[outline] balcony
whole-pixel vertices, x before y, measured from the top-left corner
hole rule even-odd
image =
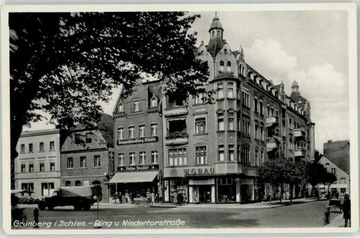
[[[170,107],[164,110],[164,116],[167,117],[176,116],[180,116],[187,115],[188,114],[188,110],[186,106],[173,106],[175,107]]]
[[[165,138],[165,145],[169,146],[176,145],[181,145],[189,143],[188,137],[188,133],[184,131],[176,131],[174,132],[169,132]]]
[[[268,139],[266,144],[267,148],[267,152],[271,152],[279,148],[279,140],[274,137]]]
[[[270,116],[266,118],[266,127],[270,128],[275,127],[278,125],[278,117],[276,116]]]
[[[296,148],[294,152],[295,157],[305,157],[306,153],[305,149],[301,148]]]
[[[295,139],[296,139],[300,140],[305,138],[305,130],[301,128],[298,128],[294,130],[294,135]]]

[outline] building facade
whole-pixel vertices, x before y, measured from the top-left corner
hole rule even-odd
[[[203,95],[198,95],[194,98],[189,98],[179,95],[173,98],[164,96],[160,82],[139,82],[134,93],[125,99],[120,95],[114,114],[115,124],[115,153],[118,169],[117,178],[110,182],[126,184],[121,190],[129,188],[128,169],[137,171],[133,178],[142,176],[150,171],[139,172],[139,165],[145,165],[144,170],[152,170],[152,160],[148,159],[153,151],[157,151],[160,176],[158,176],[158,194],[164,197],[164,202],[175,202],[180,192],[187,203],[243,203],[260,200],[275,194],[272,188],[258,179],[257,170],[265,161],[275,159],[288,159],[295,162],[314,160],[314,125],[310,118],[310,104],[300,93],[299,86],[296,81],[293,82],[291,96],[286,95],[283,84],[275,85],[246,63],[243,48],[233,51],[223,38],[224,30],[218,17],[215,16],[209,30],[210,39],[207,45],[202,43],[197,50],[198,57],[208,63],[209,69],[208,89],[215,91],[213,104],[204,103]],[[294,191],[284,188],[288,195],[291,191],[295,197],[301,195],[301,186],[295,186]],[[152,134],[152,124],[157,126],[157,134]],[[156,185],[153,181],[151,188]]]
[[[116,173],[109,183],[115,185],[115,191],[122,195],[124,202],[129,202],[135,198],[141,196],[145,197],[152,192],[157,193],[160,199],[162,198],[162,180],[163,156],[162,145],[163,141],[162,122],[161,97],[162,97],[161,87],[158,82],[142,82],[138,81],[134,91],[130,96],[125,98],[122,91],[119,97],[116,107],[113,114],[114,122],[115,160]]]
[[[112,117],[106,114],[102,114],[99,122],[92,129],[88,129],[81,125],[71,130],[64,140],[61,149],[61,186],[84,186],[100,184],[103,189],[103,201],[109,201],[109,197],[111,196],[111,189],[108,183],[110,178],[113,176],[115,167],[114,162],[113,131],[113,122]]]
[[[40,199],[44,197],[51,196],[53,191],[57,189],[60,185],[60,135],[58,130],[53,129],[49,130],[27,131],[22,133],[19,139],[17,147],[17,151],[19,151],[19,155],[15,160],[15,188],[28,190],[32,192],[31,196],[35,199]]]

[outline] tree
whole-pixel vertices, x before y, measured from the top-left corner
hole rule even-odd
[[[266,161],[263,165],[258,168],[258,176],[265,182],[270,184],[271,186],[276,187],[281,186],[280,197],[280,201],[281,203],[282,187],[282,182],[283,180],[281,171],[283,170],[283,164],[284,160],[278,159],[279,160],[274,160]],[[271,200],[271,195],[270,197],[270,202]]]
[[[306,165],[306,180],[312,187],[311,195],[314,196],[314,193],[316,185],[323,182],[325,177],[327,173],[327,171],[325,167],[317,162],[313,162]]]
[[[111,13],[87,13],[9,13],[10,42],[10,66],[11,154],[12,162],[17,156],[16,145],[25,124],[42,119],[37,110],[45,111],[51,115],[50,122],[55,123],[58,128],[67,130],[76,124],[91,125],[98,120],[102,109],[96,102],[101,101],[108,101],[113,87],[122,85],[127,93],[131,92],[136,80],[151,75],[156,76],[165,83],[165,92],[169,95],[195,95],[200,92],[206,92],[203,86],[208,78],[208,68],[206,63],[199,60],[194,53],[196,40],[195,35],[188,33],[189,28],[198,16],[189,16],[183,12],[133,12]]]
[[[328,195],[330,192],[330,188],[331,184],[333,184],[336,180],[337,182],[337,178],[335,174],[328,172],[326,172],[323,177],[322,182],[326,187],[327,184],[328,191]],[[330,195],[329,198],[330,200]]]

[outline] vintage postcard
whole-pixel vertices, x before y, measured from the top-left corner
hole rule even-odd
[[[5,5],[1,13],[1,73],[3,200],[3,229],[6,234],[108,234],[173,234],[255,234],[354,233],[359,229],[358,182],[358,124],[356,4],[316,4],[99,5]]]

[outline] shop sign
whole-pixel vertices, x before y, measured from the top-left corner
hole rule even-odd
[[[117,141],[117,145],[123,145],[136,144],[149,143],[158,142],[158,137],[143,137],[145,138],[140,138],[125,140],[119,140]]]
[[[156,170],[158,169],[158,165],[152,165],[150,166],[129,166],[119,167],[118,170],[119,172],[124,171],[139,171],[152,170]]]
[[[210,167],[206,167],[204,168],[191,168],[183,169],[185,176],[198,176],[211,175],[215,174],[214,168]]]

